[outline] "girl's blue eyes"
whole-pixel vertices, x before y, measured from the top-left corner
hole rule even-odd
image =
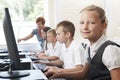
[[[95,22],[90,22],[91,24],[95,24]]]
[[[80,24],[84,24],[84,22],[80,22]]]
[[[95,24],[95,22],[89,22],[86,24]],[[84,24],[84,22],[80,22],[80,24]]]

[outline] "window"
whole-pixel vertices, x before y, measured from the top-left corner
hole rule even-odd
[[[7,7],[9,8],[10,14],[12,21],[12,26],[13,24],[14,33],[17,41],[17,37],[18,38],[24,37],[31,33],[32,29],[36,27],[35,21],[38,16],[44,16],[44,0],[0,0],[0,11],[1,9],[0,14],[0,33],[1,35],[0,40],[0,44],[5,44],[4,32],[3,31],[2,27],[3,23],[2,25],[3,20],[2,22],[4,15],[4,8]],[[25,42],[36,42],[34,41],[35,39],[37,43],[37,41],[36,38],[34,38],[28,41]]]

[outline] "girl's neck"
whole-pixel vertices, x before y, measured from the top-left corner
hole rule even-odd
[[[57,41],[58,40],[56,40],[52,42],[52,46],[54,47]]]
[[[94,37],[94,39],[89,39],[90,45],[93,45],[102,35],[102,34],[97,37]]]

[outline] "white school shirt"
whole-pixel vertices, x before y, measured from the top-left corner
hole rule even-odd
[[[48,50],[45,51],[45,54],[48,56],[55,56],[60,57],[61,52],[62,44],[57,41],[54,47],[53,48],[52,42],[50,45],[48,49]]]
[[[110,70],[112,70],[112,69],[120,67],[120,47],[118,47],[115,45],[108,45],[105,49],[103,53],[102,60],[103,64]],[[93,58],[96,53],[97,49],[106,41],[107,41],[106,36],[104,34],[91,46],[90,47],[90,57]],[[87,48],[86,55],[87,53],[87,59],[88,57],[88,50]]]
[[[74,40],[73,40],[68,48],[65,47],[65,44],[63,44],[62,51],[60,58],[64,63],[63,67],[64,69],[73,68],[77,65],[84,65],[84,61],[83,61],[85,57],[84,55],[84,51],[85,51],[83,47],[80,42],[78,42]]]

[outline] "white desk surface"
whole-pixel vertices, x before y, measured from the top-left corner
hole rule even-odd
[[[30,72],[30,75],[25,77],[15,78],[11,79],[9,78],[0,78],[0,80],[48,80],[46,76],[40,71],[42,70],[18,70],[22,72],[23,71]],[[2,73],[1,71],[0,74]]]

